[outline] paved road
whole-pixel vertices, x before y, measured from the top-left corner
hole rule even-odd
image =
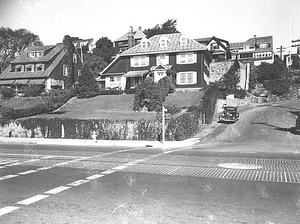
[[[1,191],[0,214],[0,223],[261,223],[256,220],[272,223],[273,217],[264,213],[276,210],[281,211],[281,220],[286,219],[290,223],[296,223],[300,209],[300,171],[300,159],[292,155],[284,159],[278,158],[273,154],[271,158],[267,156],[258,158],[255,154],[243,154],[239,153],[225,154],[200,151],[197,147],[167,151],[150,148],[137,149],[113,147],[109,148],[55,147],[28,145],[1,145],[0,154],[0,186]],[[241,189],[247,189],[249,195],[246,202],[259,194],[271,207],[259,215],[262,204],[247,205],[243,204],[238,204],[224,215],[220,216],[219,212],[223,210],[222,206],[235,198],[234,203],[245,197]],[[294,204],[284,203],[279,207],[273,207],[274,200],[280,202],[285,199],[295,197],[297,199]],[[244,215],[240,216],[238,210],[249,205],[249,211],[243,211]],[[200,213],[196,210],[204,206],[198,204],[206,201],[206,208]],[[161,208],[162,203],[170,206],[173,210]],[[236,189],[237,194],[228,193],[228,189]],[[218,212],[211,212],[216,206],[220,207]],[[96,211],[91,208],[100,206],[101,211]],[[230,217],[231,212],[237,213],[235,218]],[[289,211],[282,210],[281,206],[286,206]],[[272,191],[276,196],[269,197]],[[284,192],[285,197],[277,196]],[[223,198],[227,198],[226,202],[221,202]],[[155,207],[151,211],[149,204]],[[179,214],[186,210],[187,214]],[[204,192],[204,197],[198,195]],[[147,210],[148,216],[144,214]],[[156,208],[159,204],[160,209]]]

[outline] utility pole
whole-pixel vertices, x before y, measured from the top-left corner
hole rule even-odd
[[[167,112],[167,108],[166,110],[163,104],[162,107],[162,143],[164,143],[165,139],[165,112]]]
[[[277,49],[279,50],[280,54],[280,59],[283,60],[282,55],[283,57],[283,50],[286,49],[285,47],[281,46],[278,48]]]

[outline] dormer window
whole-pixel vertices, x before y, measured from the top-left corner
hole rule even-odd
[[[164,37],[161,37],[159,41],[161,49],[162,48],[167,47],[169,43],[169,39],[167,37],[163,36]]]
[[[24,66],[22,65],[16,65],[15,67],[15,71],[18,72],[23,72]]]
[[[186,35],[181,35],[180,38],[180,45],[184,46],[188,44],[188,39]]]
[[[43,56],[43,52],[42,51],[39,51],[35,52],[28,52],[27,56],[28,54],[28,57],[34,58],[38,57],[42,57]]]
[[[141,49],[147,49],[150,43],[148,39],[144,38],[142,38],[140,43],[141,47]]]

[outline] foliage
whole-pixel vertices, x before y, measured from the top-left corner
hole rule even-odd
[[[138,111],[142,108],[145,107],[150,111],[160,111],[162,105],[165,100],[165,98],[169,93],[174,92],[175,88],[175,85],[170,77],[166,76],[158,81],[157,83],[150,77],[146,78],[143,83],[138,86],[135,93],[134,106],[133,110]]]
[[[100,72],[107,66],[107,62],[105,62],[101,56],[91,53],[84,53],[84,63],[89,69],[95,77],[98,77]]]
[[[279,96],[287,93],[292,84],[291,79],[292,81],[292,75],[288,71],[283,61],[279,59],[276,59],[272,64],[264,63],[256,67],[251,71],[250,76],[250,82],[249,86],[251,90],[255,88],[257,84],[263,84],[263,87],[268,90],[271,94],[274,94]]]
[[[125,89],[124,93],[127,94],[135,94],[137,89],[136,87],[133,88]]]
[[[174,33],[178,33],[179,32],[176,27],[177,25],[177,20],[172,19],[168,19],[167,21],[160,25],[158,24],[156,25],[152,28],[146,29],[143,31],[147,38],[149,38],[155,35],[164,34]]]
[[[240,68],[239,63],[236,59],[234,63],[230,68],[224,75],[219,82],[219,87],[222,92],[227,95],[228,94],[232,94],[237,90],[238,84],[240,80],[239,76],[238,71]]]
[[[99,95],[119,95],[123,94],[123,92],[121,88],[117,87],[113,88],[101,89],[100,88]]]
[[[293,60],[291,67],[293,69],[300,69],[300,59],[299,55],[292,55],[292,62]]]
[[[182,110],[182,108],[174,104],[173,105],[169,105],[165,106],[165,109],[168,111],[166,112],[172,115],[170,116],[172,116],[181,112]]]
[[[41,95],[41,94],[44,90],[44,86],[42,85],[37,85],[33,84],[35,85],[30,85],[26,86],[23,88],[24,96],[25,97],[33,97]]]
[[[38,35],[36,35],[25,29],[11,30],[13,29],[1,27],[0,30],[0,73],[8,66],[10,62],[14,60],[19,54],[27,48],[31,46],[39,46],[44,44],[40,41],[40,40]]]
[[[75,52],[75,48],[72,42],[74,39],[78,39],[77,38],[73,38],[68,35],[65,35],[63,41],[64,45],[66,49],[66,54],[64,58],[64,64],[66,64],[68,72],[68,76],[67,77],[68,81],[66,83],[66,87],[69,88],[72,86],[75,81],[74,78],[74,68],[73,59],[73,55]]]
[[[76,93],[78,98],[88,98],[93,97],[99,94],[99,87],[94,76],[87,67],[85,64],[82,69],[82,75],[78,77],[76,87]]]
[[[104,61],[108,64],[112,61],[112,56],[116,55],[115,54],[115,51],[113,42],[109,39],[106,37],[102,37],[96,42],[96,46],[93,50],[93,54],[98,56],[102,57]]]
[[[13,88],[5,87],[0,87],[0,92],[2,99],[2,100],[6,100],[11,98],[14,97],[15,94],[15,90]]]

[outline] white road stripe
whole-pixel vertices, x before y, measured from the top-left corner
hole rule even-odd
[[[51,195],[38,195],[34,196],[30,198],[26,199],[16,203],[17,204],[25,205],[29,205],[36,202],[46,198],[50,196]]]
[[[71,188],[72,187],[65,186],[61,186],[56,188],[55,188],[46,192],[43,193],[47,194],[56,194]]]
[[[40,171],[41,170],[47,170],[53,168],[51,167],[43,167],[36,169]]]
[[[104,176],[105,175],[98,174],[94,174],[96,175],[93,175],[85,178],[88,180],[94,180]]]
[[[4,215],[13,211],[19,209],[19,207],[11,206],[7,206],[5,207],[0,209],[0,216]]]
[[[125,165],[121,165],[113,168],[111,169],[117,170],[121,170],[127,168],[127,166]]]
[[[68,184],[67,185],[75,187],[76,186],[78,186],[86,183],[90,181],[91,180],[79,180]]]
[[[19,162],[15,162],[17,163],[14,163],[6,165],[6,167],[14,166],[21,165],[21,163]]]
[[[12,178],[19,176],[17,175],[8,175],[0,177],[0,181],[3,180],[4,180]]]
[[[11,163],[18,162],[18,160],[10,160],[12,161],[8,161],[2,162],[0,164],[3,165],[10,164]]]
[[[40,161],[40,159],[32,159],[30,160],[24,161],[24,163],[28,163],[33,162]]]
[[[0,166],[0,169],[5,168],[5,166]]]
[[[106,175],[109,174],[116,172],[118,171],[116,170],[109,170],[105,171],[101,172],[101,173]]]
[[[32,173],[38,172],[38,170],[29,170],[27,171],[26,171],[18,173],[16,174],[23,175],[24,175]]]

